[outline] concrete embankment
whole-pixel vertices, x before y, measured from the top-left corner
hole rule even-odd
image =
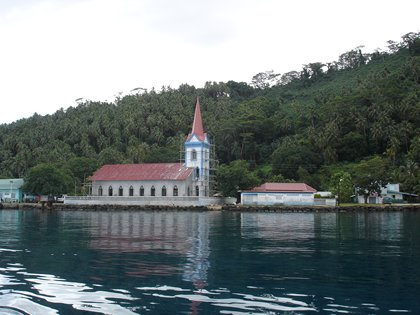
[[[337,206],[333,207],[325,206],[259,206],[223,206],[221,210],[228,211],[253,212],[297,212],[308,213],[315,212],[313,213],[328,212],[370,212],[413,211],[420,211],[420,204],[412,205],[408,204],[394,205],[362,205],[354,204],[356,205]]]
[[[40,209],[62,211],[120,211],[124,210],[135,211],[156,211],[160,210],[193,211],[202,211],[215,210],[216,207],[197,206],[193,207],[160,206],[146,205],[148,206],[125,205],[70,205],[59,203],[55,203],[50,206],[49,207],[46,203],[43,207],[40,203],[3,203],[3,209],[27,210],[36,209]],[[222,209],[219,205],[218,210]]]
[[[223,211],[254,212],[275,212],[284,213],[289,212],[305,213],[336,212],[375,212],[408,211],[420,211],[420,204],[379,205],[349,205],[332,207],[322,206],[247,206],[235,205],[213,206],[177,207],[172,205],[164,206],[154,206],[150,205],[146,206],[124,205],[79,205],[53,204],[50,208],[46,205],[31,203],[2,203],[3,209],[18,209],[22,210],[41,209],[49,209],[59,211],[120,211],[124,210],[135,211],[192,211],[215,211],[219,210]]]

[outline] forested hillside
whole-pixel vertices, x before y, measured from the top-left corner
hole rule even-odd
[[[304,65],[302,69],[281,75],[270,72],[256,74],[251,84],[231,81],[224,83],[207,82],[203,88],[186,85],[177,88],[163,87],[158,91],[141,91],[136,94],[121,96],[112,103],[90,101],[46,116],[35,115],[30,118],[0,126],[0,175],[4,177],[23,177],[35,166],[46,163],[61,170],[66,176],[68,190],[72,191],[99,166],[108,163],[128,163],[178,161],[180,146],[191,127],[196,97],[199,96],[205,128],[216,144],[216,154],[220,164],[218,173],[219,189],[225,194],[232,194],[236,188],[247,188],[262,181],[279,180],[304,181],[318,189],[334,189],[335,181],[348,177],[349,187],[358,186],[372,176],[378,181],[390,181],[401,182],[405,191],[420,193],[420,132],[420,33],[410,33],[403,36],[401,42],[388,42],[387,50],[366,54],[358,47],[339,56],[338,60],[325,64],[317,62]]]

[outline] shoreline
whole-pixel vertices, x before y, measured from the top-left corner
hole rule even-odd
[[[124,205],[68,205],[60,203],[54,203],[51,207],[43,206],[39,203],[3,203],[0,209],[7,210],[30,210],[34,209],[62,211],[218,211],[241,212],[269,212],[288,213],[292,212],[303,213],[342,212],[390,212],[413,211],[420,211],[420,204],[393,204],[389,205],[379,204],[355,204],[340,206],[252,206],[234,205],[212,206],[190,206],[186,207],[176,206],[154,206],[150,205],[146,206]]]

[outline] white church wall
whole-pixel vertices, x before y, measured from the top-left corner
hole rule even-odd
[[[151,191],[153,186],[155,189],[155,197],[162,197],[162,188],[165,187],[166,189],[166,196],[173,196],[175,185],[178,189],[178,196],[188,196],[188,187],[190,187],[190,191],[192,195],[193,190],[193,186],[192,175],[187,180],[183,181],[176,181],[172,180],[162,181],[98,181],[92,183],[92,196],[99,196],[99,191],[100,185],[102,188],[102,196],[109,196],[109,187],[112,187],[112,196],[119,196],[119,188],[122,187],[123,192],[122,197],[130,197],[129,195],[130,187],[133,187],[133,196],[140,196],[140,188],[143,187],[144,191],[144,197],[151,197]]]
[[[169,206],[180,207],[203,206],[230,204],[234,204],[236,199],[232,198],[204,197],[197,197],[193,196],[187,197],[175,197],[171,196],[163,197],[143,197],[137,196],[129,197],[125,196],[121,197],[115,196],[110,197],[108,196],[66,196],[64,203],[70,205],[106,205],[149,206],[164,206],[171,207]]]

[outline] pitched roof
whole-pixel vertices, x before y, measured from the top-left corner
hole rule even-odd
[[[148,163],[144,164],[126,164],[104,165],[91,176],[91,181],[141,181],[164,180],[185,180],[193,172],[193,168],[189,168],[179,163]]]
[[[316,190],[310,186],[304,183],[265,183],[260,186],[256,187],[255,187],[250,191],[257,192],[316,192]]]
[[[200,141],[204,141],[206,137],[206,135],[204,132],[203,124],[202,121],[199,97],[197,97],[194,119],[191,133],[188,135],[187,140],[188,140],[194,135],[198,136],[197,137]]]

